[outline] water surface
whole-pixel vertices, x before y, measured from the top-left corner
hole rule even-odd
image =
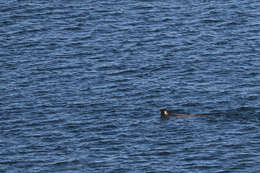
[[[243,1],[233,0],[223,1],[205,0],[169,1],[140,0],[128,1],[49,1],[35,2],[27,0],[12,0],[0,3],[0,129],[0,172],[140,172],[247,172],[260,172],[260,146],[260,72],[260,2],[256,0]],[[160,120],[160,108],[167,108],[177,113],[202,113],[210,116],[179,119]]]

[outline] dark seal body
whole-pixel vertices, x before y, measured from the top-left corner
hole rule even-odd
[[[165,118],[174,117],[179,118],[192,117],[198,115],[196,114],[173,114],[169,111],[166,109],[160,109],[161,114],[161,118]]]

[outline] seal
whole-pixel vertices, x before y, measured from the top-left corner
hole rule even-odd
[[[161,114],[161,118],[167,118],[171,117],[180,118],[190,117],[197,116],[197,114],[173,114],[169,111],[166,109],[160,109]]]

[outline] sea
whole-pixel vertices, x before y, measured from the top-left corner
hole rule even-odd
[[[40,1],[26,0],[0,0],[0,173],[153,173],[260,173],[260,0],[92,0],[44,0]],[[206,116],[161,119],[160,109],[168,109],[173,113],[202,114]]]

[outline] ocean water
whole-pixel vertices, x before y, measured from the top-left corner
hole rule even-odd
[[[74,172],[111,173],[135,172],[178,173],[194,172],[203,173],[221,173],[236,172],[256,173],[260,171],[260,12],[260,0],[195,0],[173,1],[168,0],[98,1],[89,0],[85,1],[51,0],[40,1],[20,0],[0,1],[0,157],[0,172],[14,173],[19,172],[37,173],[54,172],[70,173]],[[163,107],[177,113],[198,114],[209,114],[207,116],[162,120],[159,113]]]

